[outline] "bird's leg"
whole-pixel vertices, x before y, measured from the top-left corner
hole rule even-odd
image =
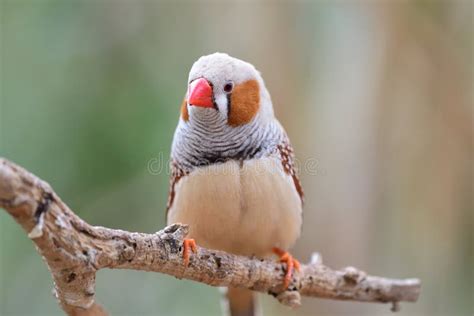
[[[189,264],[189,252],[190,250],[194,253],[198,252],[197,251],[196,243],[194,239],[190,239],[186,238],[183,242],[183,261],[186,268]]]
[[[285,290],[287,289],[290,283],[294,270],[295,268],[299,273],[300,269],[300,265],[299,261],[294,258],[293,257],[290,253],[279,248],[276,247],[272,249],[274,253],[279,256],[280,260],[280,262],[286,263],[287,268],[286,271],[283,285]]]

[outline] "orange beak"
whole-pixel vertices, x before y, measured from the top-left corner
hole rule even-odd
[[[207,108],[214,108],[213,97],[213,93],[212,88],[207,80],[203,78],[199,78],[191,82],[188,89],[188,101],[189,105]]]

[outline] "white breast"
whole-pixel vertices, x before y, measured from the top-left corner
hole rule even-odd
[[[240,166],[237,160],[196,169],[177,183],[175,199],[168,213],[168,223],[184,223],[190,225],[190,231],[189,238],[194,238],[198,244],[205,247],[227,251],[235,254],[264,256],[271,252],[272,247],[289,248],[299,236],[302,218],[302,207],[300,198],[294,186],[292,178],[284,173],[281,162],[275,158],[259,158],[246,161]]]

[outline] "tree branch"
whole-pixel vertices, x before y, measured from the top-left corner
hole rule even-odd
[[[185,269],[182,263],[182,241],[189,231],[186,225],[174,224],[154,234],[136,233],[89,225],[72,212],[53,191],[49,185],[24,169],[0,157],[0,204],[25,230],[48,266],[54,281],[54,292],[61,306],[68,315],[106,315],[105,310],[94,301],[95,285],[95,275],[98,270],[103,268],[140,270],[158,272],[215,286],[226,286],[241,287],[273,295],[283,304],[297,307],[300,303],[300,295],[334,299],[373,302],[392,302],[396,310],[400,301],[416,302],[420,291],[420,281],[416,279],[397,280],[366,275],[365,272],[349,267],[339,271],[332,270],[322,264],[319,255],[314,255],[310,263],[301,267],[301,271],[295,274],[288,290],[284,291],[281,287],[285,268],[281,264],[274,261],[244,257],[199,247],[197,254],[192,255],[189,267]]]

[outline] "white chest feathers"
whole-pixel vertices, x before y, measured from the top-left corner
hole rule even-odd
[[[168,213],[168,223],[184,223],[190,226],[189,238],[194,238],[200,246],[222,250],[241,255],[249,255],[264,256],[271,253],[272,247],[289,248],[299,236],[302,222],[302,204],[291,177],[284,172],[280,161],[275,158],[261,158],[245,161],[241,166],[237,160],[196,169],[177,183],[175,199]]]

